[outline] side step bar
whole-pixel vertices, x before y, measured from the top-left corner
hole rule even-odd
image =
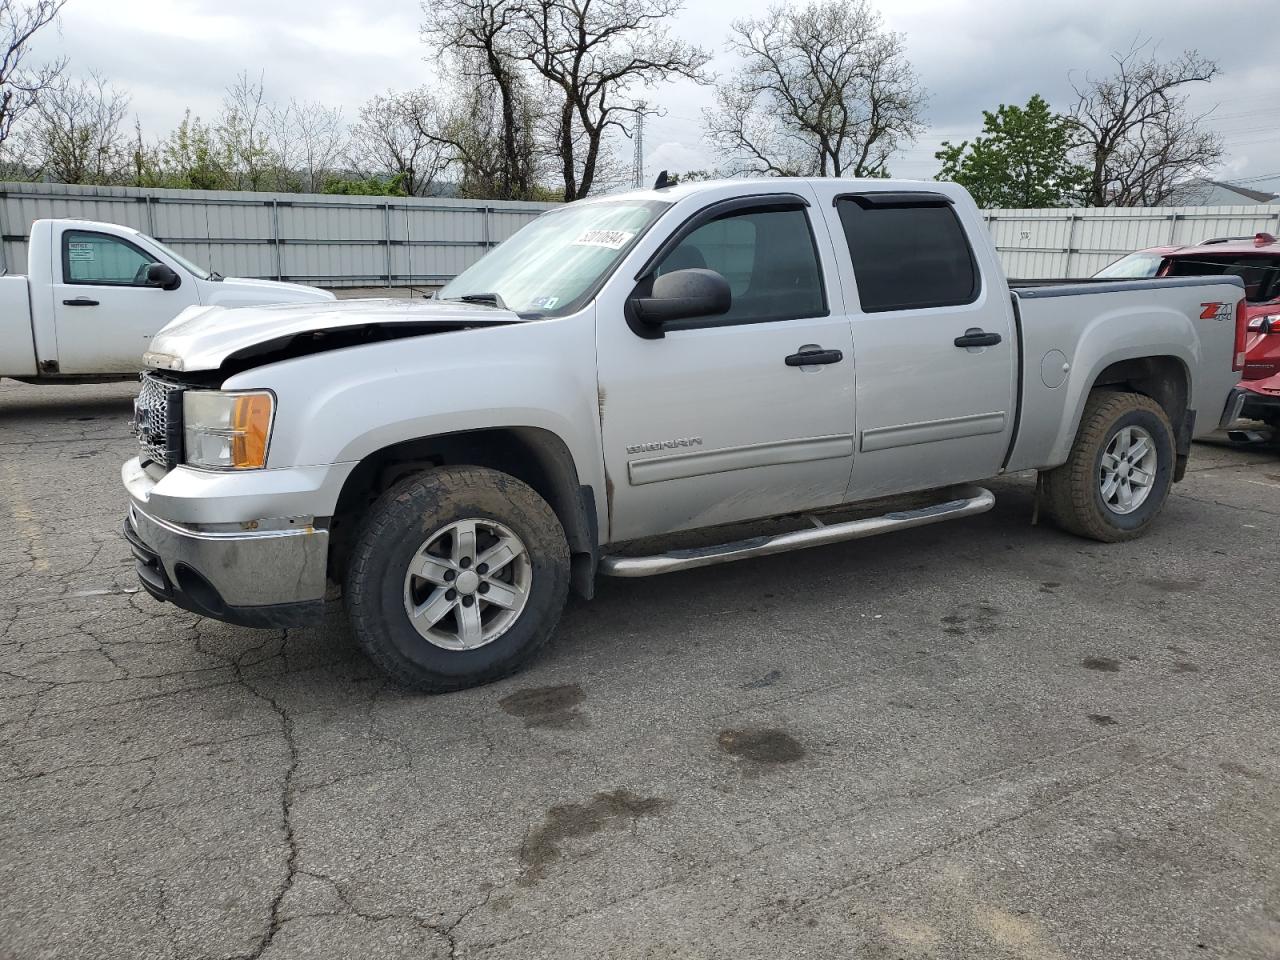
[[[815,517],[808,517],[815,527],[771,536],[764,536],[704,547],[672,550],[666,553],[648,556],[606,555],[600,559],[599,571],[606,575],[620,577],[645,577],[803,548],[869,537],[986,512],[993,507],[996,498],[988,489],[975,486],[964,486],[951,491],[956,498],[933,505],[840,523],[824,524]]]

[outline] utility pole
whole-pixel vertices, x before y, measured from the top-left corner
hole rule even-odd
[[[636,105],[636,120],[634,136],[633,175],[633,186],[641,189],[644,185],[644,124],[647,101],[639,101]]]

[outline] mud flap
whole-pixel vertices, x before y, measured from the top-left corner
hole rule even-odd
[[[1176,447],[1175,465],[1172,479],[1175,484],[1184,478],[1187,471],[1196,418],[1196,410],[1186,410],[1182,423],[1178,424],[1175,429],[1175,441]]]

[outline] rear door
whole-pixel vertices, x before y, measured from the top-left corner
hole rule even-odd
[[[155,333],[185,307],[199,302],[194,282],[186,275],[178,289],[167,290],[146,281],[147,266],[161,261],[159,257],[123,237],[86,229],[66,227],[54,232],[53,305],[60,374],[134,373],[142,368],[142,357]]]
[[[1011,305],[1004,283],[985,285],[983,275],[1000,276],[988,244],[978,251],[970,244],[950,197],[938,192],[841,192],[838,184],[818,185],[826,200],[843,267],[852,323],[856,372],[856,451],[848,494],[850,501],[980,479],[998,474],[1011,438],[1016,407],[1018,353]]]

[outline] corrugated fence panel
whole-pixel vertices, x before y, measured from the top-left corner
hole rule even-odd
[[[1002,209],[982,211],[1007,273],[1016,278],[1056,277],[1073,278],[1087,277],[1128,253],[1151,246],[1194,244],[1213,237],[1247,237],[1263,231],[1280,236],[1280,205],[1259,206],[1156,208],[1077,208],[1030,210]]]
[[[35,219],[67,217],[125,224],[156,237],[193,262],[226,275],[290,279],[329,286],[436,284],[449,280],[553,204],[434,198],[394,198],[170,190],[33,183],[4,183],[0,185],[0,251],[5,269],[16,274],[26,269],[26,240]],[[1007,273],[1014,277],[1086,277],[1131,251],[1157,245],[1195,243],[1214,236],[1250,236],[1261,230],[1280,235],[1280,206],[1239,206],[1208,208],[1080,208],[1032,210],[998,209],[983,212]]]
[[[554,204],[436,198],[395,198],[173,190],[32,183],[1,183],[0,188],[0,252],[5,270],[18,274],[26,269],[26,243],[33,220],[44,218],[74,218],[126,224],[155,237],[192,262],[225,275],[288,279],[330,286],[438,284],[451,279],[494,246]]]

